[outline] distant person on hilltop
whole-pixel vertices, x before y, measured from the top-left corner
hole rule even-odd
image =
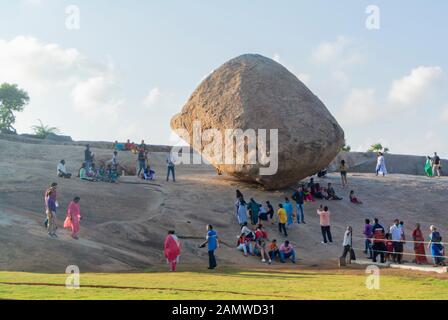
[[[146,167],[146,158],[144,148],[141,147],[139,152],[138,155],[138,159],[139,169],[136,176],[141,177],[141,173],[144,172],[144,171]]]
[[[167,235],[165,239],[164,246],[164,254],[170,267],[170,271],[174,272],[176,269],[179,259],[181,247],[180,241],[176,235],[174,230],[170,230]]]
[[[376,174],[377,177],[380,173],[384,176],[387,174],[387,168],[386,170],[385,160],[384,156],[382,152],[378,152],[377,157]]]
[[[428,177],[432,177],[433,175],[432,164],[432,160],[430,156],[427,156],[427,157],[424,169],[425,172]]]
[[[57,173],[58,177],[69,178],[67,179],[71,178],[72,174],[67,172],[65,165],[65,160],[61,160],[57,167]]]
[[[438,157],[437,152],[434,152],[434,156],[432,160],[433,160],[433,167],[432,169],[434,177],[437,173],[437,175],[439,178],[441,174],[441,160],[439,156]]]

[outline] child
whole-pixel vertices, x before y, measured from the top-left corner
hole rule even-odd
[[[314,202],[314,199],[309,189],[307,188],[305,188],[303,189],[304,193],[304,201],[309,202]]]
[[[385,261],[391,261],[391,258],[393,254],[393,244],[392,237],[390,233],[386,233],[385,237],[386,241],[385,240],[386,248]]]
[[[362,203],[355,195],[353,190],[351,190],[349,196],[351,203],[358,204],[362,204]]]
[[[277,245],[277,240],[275,239],[274,238],[270,244],[269,243],[268,249],[268,253],[271,260],[272,262],[277,256],[280,257],[279,249]]]

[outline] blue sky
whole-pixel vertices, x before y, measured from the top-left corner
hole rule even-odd
[[[180,110],[189,96],[204,77],[227,60],[244,53],[259,53],[279,61],[300,78],[322,100],[345,130],[347,142],[355,150],[364,150],[372,143],[379,141],[387,145],[394,153],[429,154],[436,151],[448,158],[448,115],[448,63],[447,19],[448,3],[443,1],[258,1],[150,1],[136,0],[120,1],[0,0],[0,82],[15,82],[30,93],[31,103],[17,119],[16,127],[21,132],[28,132],[37,119],[55,126],[75,139],[104,140],[144,139],[152,144],[174,144],[169,124],[170,118]],[[376,5],[380,10],[380,30],[368,30],[365,26],[367,5]],[[75,4],[80,11],[80,30],[66,29],[66,7]]]

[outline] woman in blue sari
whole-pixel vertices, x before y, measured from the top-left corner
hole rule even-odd
[[[430,241],[428,247],[429,248],[434,261],[434,266],[443,266],[445,265],[444,260],[445,260],[444,255],[444,248],[442,242],[442,238],[437,230],[435,226],[431,225],[430,228],[431,233],[430,236]]]

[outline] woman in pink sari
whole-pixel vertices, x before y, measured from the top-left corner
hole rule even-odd
[[[175,272],[178,261],[180,254],[180,243],[178,238],[175,234],[175,231],[168,231],[168,235],[165,239],[164,248],[164,253],[168,263],[170,266],[170,270]]]
[[[71,227],[72,231],[71,235],[73,239],[78,240],[79,239],[77,235],[79,233],[80,229],[80,222],[81,218],[79,200],[80,202],[80,197],[75,197],[70,203],[68,207],[67,212],[66,223],[64,223],[64,227]]]

